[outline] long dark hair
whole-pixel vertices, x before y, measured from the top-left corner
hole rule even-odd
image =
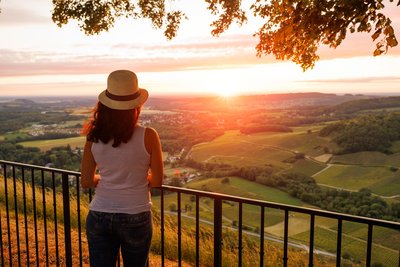
[[[135,109],[127,110],[118,110],[112,109],[104,105],[100,102],[98,102],[97,105],[93,111],[93,116],[83,127],[82,133],[86,135],[88,141],[96,142],[100,141],[106,144],[111,140],[113,141],[112,147],[118,147],[122,142],[126,143],[129,141],[133,134],[134,129],[139,117],[140,111],[140,107]]]

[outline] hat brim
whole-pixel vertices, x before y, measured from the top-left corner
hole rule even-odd
[[[111,99],[106,95],[106,90],[105,90],[99,94],[98,99],[102,104],[112,109],[121,110],[127,110],[134,109],[141,106],[145,103],[148,98],[148,91],[145,89],[139,88],[140,93],[139,97],[135,98],[136,99],[125,101],[119,101]]]

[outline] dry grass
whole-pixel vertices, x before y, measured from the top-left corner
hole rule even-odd
[[[57,231],[58,235],[58,246],[56,246],[56,237],[54,227],[52,224],[47,225],[47,231],[45,236],[43,221],[38,221],[37,227],[38,237],[37,243],[35,240],[35,229],[33,219],[28,219],[27,229],[25,228],[24,217],[18,216],[19,221],[18,225],[19,239],[17,242],[17,234],[16,219],[15,215],[10,216],[10,230],[8,231],[5,213],[1,213],[2,245],[2,251],[4,259],[2,266],[29,266],[36,266],[37,262],[41,266],[46,266],[46,261],[51,266],[57,266],[57,247],[59,252],[58,262],[59,266],[65,266],[64,241],[64,229],[62,225],[58,225]],[[73,256],[72,261],[72,266],[79,266],[81,260],[83,266],[89,266],[89,259],[86,239],[82,238],[82,259],[79,256],[79,233],[77,229],[72,229],[71,233],[72,245],[72,252]],[[161,266],[161,256],[153,253],[150,253],[150,266]],[[170,267],[178,265],[177,261],[165,259],[165,266]],[[28,232],[28,246],[26,241],[25,234],[26,229]],[[47,237],[47,242],[48,245],[46,257],[45,237]],[[183,262],[182,265],[184,267],[192,265]],[[11,264],[10,263],[10,255],[9,253],[11,243]],[[27,252],[29,249],[29,261],[28,263]],[[10,244],[8,238],[8,234],[10,234]],[[18,241],[20,245],[18,253]],[[36,255],[36,247],[38,253]]]

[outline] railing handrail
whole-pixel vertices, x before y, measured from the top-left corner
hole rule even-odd
[[[17,162],[15,162],[3,160],[0,159],[0,164],[7,164],[16,166],[20,167],[36,169],[41,170],[51,171],[52,172],[63,173],[76,176],[76,175],[80,176],[81,174],[80,172],[72,171],[68,170],[42,166],[29,164]]]
[[[317,216],[321,216],[330,218],[339,219],[367,224],[371,224],[390,228],[400,230],[400,222],[391,221],[372,218],[324,210],[317,209],[313,208],[303,207],[279,203],[267,201],[252,199],[236,196],[218,193],[178,187],[163,185],[162,188],[171,191],[202,196],[200,197],[217,198],[229,201],[238,201],[243,203],[277,209],[286,210],[293,212],[298,212]],[[29,164],[15,162],[3,160],[0,160],[0,163],[5,164],[9,164],[17,166],[38,169],[58,172],[76,176],[80,176],[80,172],[66,170]]]
[[[291,205],[247,198],[218,193],[202,191],[194,189],[183,188],[164,185],[163,184],[162,188],[172,191],[190,194],[198,195],[203,197],[216,198],[220,198],[224,200],[228,200],[254,205],[277,209],[287,210],[292,212],[296,212],[305,213],[311,215],[327,217],[336,219],[340,219],[367,224],[375,224],[373,225],[388,227],[394,229],[400,230],[400,222],[391,221],[359,216],[335,212],[310,208]]]

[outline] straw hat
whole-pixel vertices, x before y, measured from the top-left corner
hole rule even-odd
[[[112,109],[121,110],[127,110],[136,108],[140,106],[147,100],[148,96],[148,91],[144,89],[138,87],[138,81],[137,77],[135,73],[128,70],[117,70],[110,73],[108,77],[107,84],[107,89],[99,94],[98,99],[101,103],[108,107]]]

